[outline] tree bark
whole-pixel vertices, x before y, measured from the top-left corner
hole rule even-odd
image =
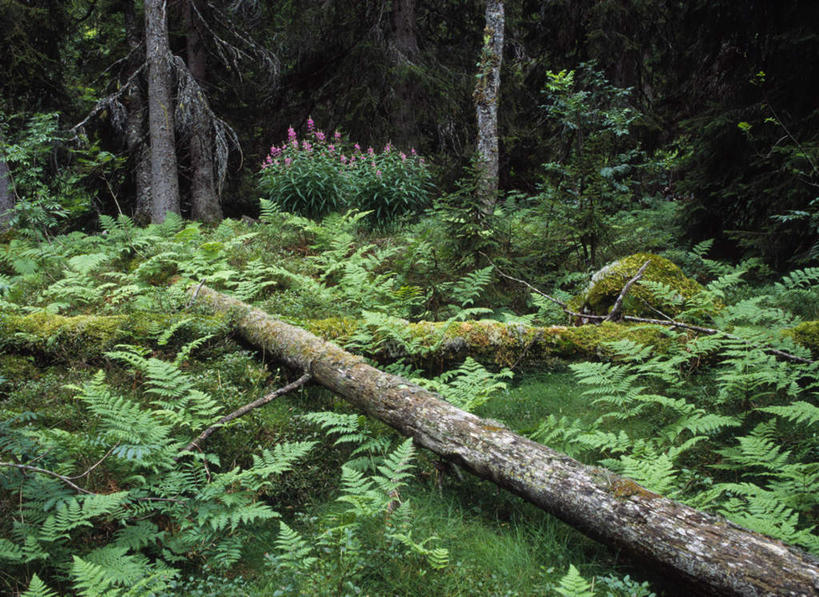
[[[11,210],[14,205],[14,194],[11,179],[11,173],[5,158],[5,154],[3,147],[5,142],[1,132],[0,135],[0,232],[4,231],[8,228],[11,215]]]
[[[169,212],[180,214],[179,191],[173,115],[174,111],[171,87],[172,78],[171,55],[169,46],[166,4],[166,0],[144,0],[145,17],[146,57],[148,65],[148,87],[149,127],[151,159],[151,221],[157,223],[162,223]]]
[[[218,313],[230,313],[242,338],[290,367],[313,374],[313,379],[369,414],[408,436],[427,449],[516,494],[602,542],[621,549],[709,595],[819,595],[819,559],[765,536],[740,528],[721,517],[706,514],[653,493],[627,479],[600,468],[586,466],[566,456],[442,401],[439,397],[402,378],[376,370],[361,359],[301,329],[281,322],[239,301],[200,285],[190,289],[196,300]]]
[[[392,5],[389,49],[397,79],[394,90],[395,104],[392,113],[393,129],[397,136],[395,140],[401,146],[405,148],[418,143],[418,130],[416,118],[416,92],[412,70],[420,55],[416,30],[416,0],[394,0]]]
[[[216,191],[213,164],[213,148],[210,121],[203,111],[195,110],[190,139],[190,159],[192,171],[191,190],[191,219],[207,223],[219,222],[223,217],[218,195]],[[185,3],[184,13],[186,32],[187,65],[191,74],[200,86],[204,86],[207,73],[206,55],[199,30],[192,17],[191,4],[194,0],[190,0]],[[200,98],[201,102],[206,103],[205,98]]]
[[[483,212],[487,215],[491,214],[497,196],[499,165],[498,130],[498,101],[504,38],[504,6],[502,0],[487,0],[485,18],[486,24],[484,32],[483,45],[474,97],[476,107],[478,131],[477,148],[480,171],[478,190]]]
[[[151,220],[151,153],[145,139],[145,102],[144,93],[139,81],[135,81],[127,96],[127,107],[126,148],[133,162],[135,190],[136,197],[134,213],[134,219],[137,223],[146,224]],[[144,52],[140,51],[142,37],[136,15],[134,0],[123,0],[122,6],[127,44],[131,53],[128,66],[129,76],[138,70],[145,59]]]

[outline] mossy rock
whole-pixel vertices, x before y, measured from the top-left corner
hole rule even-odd
[[[814,357],[819,357],[819,321],[805,321],[792,328],[783,332],[794,339],[799,344],[809,349]]]
[[[649,262],[641,280],[663,283],[673,289],[684,299],[691,298],[703,289],[699,283],[685,276],[680,268],[668,259],[648,253],[639,253],[621,259],[606,266],[594,274],[586,292],[573,298],[568,305],[571,310],[598,315],[607,315],[627,282],[634,277],[645,262]],[[638,282],[631,287],[623,302],[623,312],[628,315],[650,317],[656,317],[657,313],[651,309],[649,305],[670,316],[676,316],[680,311],[680,304],[665,300],[659,300],[649,289]]]

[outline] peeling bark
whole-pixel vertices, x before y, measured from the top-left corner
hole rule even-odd
[[[400,377],[381,372],[350,353],[299,328],[274,319],[261,311],[201,285],[197,290],[196,300],[217,313],[229,313],[243,338],[288,366],[311,373],[315,381],[348,400],[351,404],[415,440],[418,444],[514,493],[604,543],[623,550],[709,595],[819,595],[819,560],[792,547],[737,526],[720,517],[706,514],[651,492],[629,480],[603,469],[587,466],[553,450],[450,405],[434,394]]]
[[[173,115],[174,111],[171,88],[172,72],[168,33],[166,0],[144,0],[145,18],[146,56],[148,67],[148,91],[151,174],[151,220],[155,223],[163,222],[168,212],[180,213],[180,205]]]

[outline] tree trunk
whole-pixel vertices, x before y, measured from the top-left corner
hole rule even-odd
[[[136,200],[133,219],[140,224],[147,224],[151,218],[151,169],[150,152],[145,140],[145,100],[140,81],[135,81],[127,96],[127,108],[126,147],[133,163]],[[129,77],[141,66],[145,58],[144,54],[140,49],[142,38],[135,11],[134,0],[123,0],[122,6],[126,38],[131,55],[129,59],[128,70]]]
[[[477,148],[480,171],[478,193],[484,214],[491,214],[497,195],[499,164],[498,131],[498,105],[504,34],[504,8],[502,0],[487,0],[485,18],[486,24],[484,32],[483,45],[474,97],[476,107],[478,131]]]
[[[394,0],[392,5],[389,47],[392,62],[397,81],[394,88],[395,102],[392,112],[393,129],[396,134],[395,141],[404,148],[418,144],[418,130],[416,122],[416,96],[412,68],[417,61],[420,54],[416,31],[416,0]]]
[[[222,212],[214,181],[212,136],[210,122],[205,113],[196,109],[190,139],[190,158],[192,171],[191,190],[191,219],[207,223],[219,222],[222,218]],[[199,30],[193,21],[190,1],[185,3],[184,11],[186,31],[187,64],[191,74],[200,86],[204,86],[207,72],[206,57]],[[206,103],[205,98],[200,98],[201,103]]]
[[[733,524],[720,517],[706,514],[653,493],[627,479],[600,468],[591,467],[444,402],[435,395],[399,377],[379,371],[359,358],[301,329],[279,321],[239,301],[204,287],[191,287],[192,296],[218,313],[230,313],[242,338],[289,366],[312,374],[315,381],[348,400],[352,404],[408,436],[422,446],[503,487],[597,539],[645,561],[663,573],[674,576],[709,595],[819,595],[819,560],[796,549]]]
[[[11,210],[14,205],[14,195],[10,177],[10,171],[7,163],[4,158],[2,150],[3,139],[0,134],[0,233],[8,228],[8,224],[11,216]]]
[[[174,110],[171,87],[172,78],[171,55],[169,47],[166,6],[166,0],[144,0],[145,17],[146,57],[148,65],[148,94],[151,173],[151,221],[157,223],[163,222],[168,212],[180,213],[180,207],[173,114]]]

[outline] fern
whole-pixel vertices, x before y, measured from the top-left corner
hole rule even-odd
[[[787,405],[781,406],[762,407],[757,409],[759,411],[774,414],[794,423],[811,426],[819,424],[819,408],[812,404],[804,401],[795,401]]]
[[[481,295],[492,280],[494,267],[490,265],[484,268],[470,272],[455,282],[446,285],[445,289],[454,303],[461,307],[466,307],[473,306],[476,299]]]
[[[38,576],[35,572],[32,576],[28,589],[22,593],[20,597],[58,597],[58,593],[49,588]]]
[[[809,288],[819,284],[819,267],[810,267],[794,271],[782,278],[780,282],[777,282],[775,286],[778,291],[782,293],[797,289]]]
[[[570,565],[569,569],[565,575],[561,578],[559,584],[555,588],[556,593],[565,597],[594,597],[593,585],[583,577],[573,565]]]
[[[381,459],[390,447],[390,439],[386,436],[375,436],[363,426],[367,421],[363,416],[326,412],[309,413],[302,416],[305,420],[318,425],[329,435],[336,436],[334,445],[351,444],[355,446],[351,454],[352,459],[345,464],[347,466],[356,470],[373,466]]]
[[[297,572],[302,572],[310,569],[318,560],[316,557],[311,555],[313,551],[309,544],[295,531],[283,521],[281,521],[279,534],[274,544],[275,548],[279,552],[276,561],[277,565],[283,568]]]
[[[471,357],[467,357],[465,361],[456,369],[445,372],[431,380],[416,379],[418,383],[441,394],[443,398],[459,408],[469,411],[473,411],[485,403],[494,395],[507,389],[507,384],[501,380],[513,378],[513,373],[508,369],[504,369],[497,373],[493,373],[489,371]]]

